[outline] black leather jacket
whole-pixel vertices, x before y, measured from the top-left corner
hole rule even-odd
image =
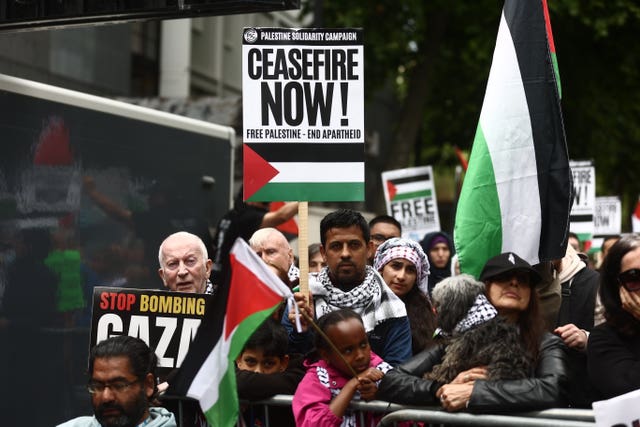
[[[566,406],[567,368],[567,358],[566,347],[560,338],[546,332],[541,341],[538,363],[531,377],[526,379],[491,381],[475,380],[468,408],[471,412],[505,412],[535,410]],[[434,394],[442,384],[423,378],[424,374],[432,370],[435,365],[441,362],[444,352],[444,346],[436,346],[419,353],[407,362],[386,374],[379,385],[377,399],[408,405],[423,405],[427,406],[439,404]]]

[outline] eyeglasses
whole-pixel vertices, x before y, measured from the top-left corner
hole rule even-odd
[[[87,386],[87,389],[90,394],[95,394],[102,393],[107,388],[111,389],[112,392],[118,394],[123,392],[136,383],[141,381],[137,379],[129,382],[122,380],[118,380],[113,382],[107,383],[102,382],[98,381],[90,381]]]
[[[628,291],[633,292],[640,290],[640,269],[631,269],[623,272],[619,274],[618,279],[619,283],[627,289]]]
[[[370,237],[372,241],[377,242],[375,243],[380,243],[384,242],[389,239],[395,236],[386,236],[382,234],[372,234]]]

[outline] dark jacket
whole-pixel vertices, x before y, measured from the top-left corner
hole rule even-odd
[[[640,337],[636,335],[624,335],[608,324],[604,323],[595,327],[589,337],[587,349],[588,373],[592,383],[597,390],[599,399],[608,399],[640,388]]]
[[[566,364],[566,348],[560,338],[548,333],[542,337],[538,362],[531,377],[526,379],[493,381],[476,379],[467,409],[476,412],[507,412],[533,410],[565,406],[567,381]],[[423,378],[424,374],[431,371],[436,364],[440,363],[444,355],[444,346],[436,346],[422,352],[404,364],[386,374],[379,386],[377,399],[408,405],[433,405],[438,404],[435,394],[442,384]]]
[[[594,326],[594,315],[596,299],[600,276],[599,272],[583,267],[573,278],[561,284],[562,294],[562,300],[557,320],[556,327],[572,323],[579,328],[590,332]],[[587,374],[587,355],[585,351],[568,348],[568,364],[569,380],[568,396],[570,406],[580,408],[589,408],[597,396]]]
[[[279,394],[293,395],[299,383],[307,372],[303,364],[303,355],[292,354],[287,368],[284,372],[271,374],[258,373],[236,369],[236,380],[239,399],[245,400],[260,400],[269,398]],[[268,409],[269,425],[276,427],[295,427],[295,422],[292,411],[291,406],[273,406]],[[246,427],[264,426],[266,417],[264,405],[243,405],[243,417]]]
[[[411,356],[412,345],[410,324],[407,316],[388,319],[376,325],[374,329],[367,333],[369,341],[372,351],[381,356],[383,360],[393,366],[396,366],[408,360]],[[298,353],[305,354],[309,352],[313,349],[313,345],[314,333],[312,329],[302,333],[297,332],[294,325],[289,320],[287,315],[283,315],[281,322],[287,331],[289,338],[289,350]]]

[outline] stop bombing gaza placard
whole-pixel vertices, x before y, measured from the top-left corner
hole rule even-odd
[[[171,370],[180,366],[205,314],[207,302],[213,297],[211,295],[174,292],[158,290],[106,287],[94,287],[90,341],[90,348],[101,341],[116,335],[128,335],[142,339],[154,350],[158,358],[158,371],[162,377],[166,376]]]
[[[364,201],[364,108],[363,37],[361,29],[299,29],[277,28],[245,28],[243,32],[243,167],[244,199],[252,201],[276,201],[287,200],[310,201]]]

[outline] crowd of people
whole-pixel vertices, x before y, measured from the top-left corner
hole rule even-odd
[[[293,405],[264,413],[250,405],[243,406],[242,417],[247,426],[264,425],[265,418],[279,426],[327,426],[360,425],[349,405],[353,400],[380,400],[410,405],[441,406],[445,411],[510,412],[562,407],[589,408],[592,402],[640,389],[640,236],[630,235],[616,239],[609,247],[600,269],[594,270],[571,244],[563,258],[532,266],[512,251],[489,258],[478,278],[457,272],[451,236],[444,232],[430,233],[419,242],[403,238],[400,223],[384,214],[369,222],[357,211],[341,208],[326,215],[320,223],[320,243],[309,246],[309,295],[298,291],[299,276],[293,251],[285,236],[267,223],[245,236],[253,250],[293,290],[296,307],[282,308],[253,334],[235,362],[239,398],[250,401],[280,394],[293,395]],[[153,405],[163,405],[157,398],[157,385],[150,379],[154,361],[149,358],[143,370],[138,359],[125,360],[123,348],[133,343],[106,344],[108,340],[91,350],[89,389],[95,415],[72,421],[68,425],[109,427],[126,416],[135,421],[129,425],[176,425],[170,413]],[[203,240],[185,231],[169,235],[159,247],[159,275],[166,289],[181,292],[212,293],[225,283],[211,281],[213,264]],[[370,423],[377,419],[375,414],[365,414]]]

